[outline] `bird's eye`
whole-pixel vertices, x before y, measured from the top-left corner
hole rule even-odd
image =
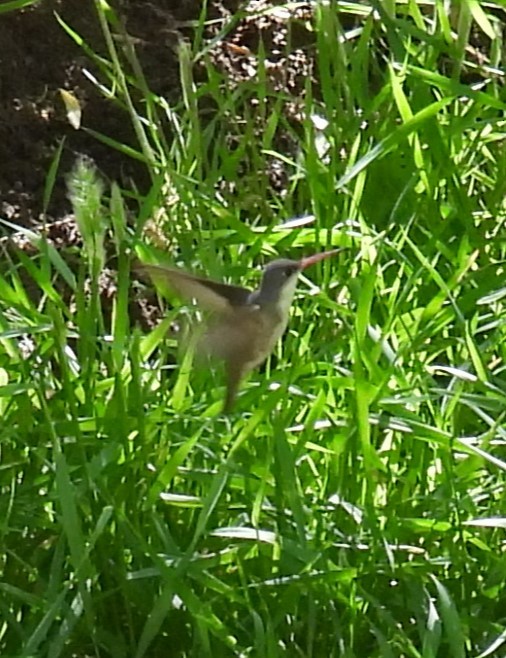
[[[292,266],[287,266],[284,270],[284,275],[287,279],[291,276],[293,275],[296,270],[297,269]]]

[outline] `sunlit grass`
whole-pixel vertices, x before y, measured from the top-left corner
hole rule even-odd
[[[381,2],[374,13],[365,4],[317,3],[311,20],[317,85],[306,84],[299,126],[284,118],[282,94],[271,90],[264,71],[269,55],[262,44],[256,56],[257,77],[234,88],[211,61],[202,15],[194,46],[181,45],[181,105],[173,107],[149,92],[132,48],[118,51],[109,31],[122,29],[102,3],[96,5],[109,50],[108,62],[93,54],[105,89],[114,90],[140,141],[134,157],[146,162],[153,186],[145,196],[104,184],[85,164],[75,168],[71,190],[83,247],[72,273],[62,255],[35,233],[25,232],[37,255],[14,254],[0,274],[0,359],[2,555],[0,648],[5,656],[247,656],[440,657],[499,656],[504,652],[504,459],[506,392],[504,369],[504,109],[501,7],[459,2],[448,16],[444,3]],[[256,286],[259,266],[276,256],[296,257],[333,246],[347,249],[301,279],[287,336],[263,372],[254,372],[242,387],[234,415],[219,415],[224,391],[222,373],[190,368],[168,335],[174,311],[151,333],[130,325],[128,311],[132,258],[151,254],[199,273]],[[99,293],[104,264],[117,270],[116,291],[108,306]],[[283,163],[288,192],[273,191],[267,172],[272,161]],[[475,64],[471,32],[487,35],[490,61]],[[290,217],[314,214],[314,221],[295,229],[279,228]],[[286,153],[278,149],[281,131],[288,132],[298,151]],[[207,78],[197,85],[192,64],[203,60]],[[215,115],[198,110],[211,97]],[[129,148],[102,137],[129,157]],[[220,39],[230,34],[234,24],[223,25]]]

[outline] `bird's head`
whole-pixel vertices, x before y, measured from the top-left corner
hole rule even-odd
[[[295,291],[299,274],[308,267],[336,253],[341,250],[331,250],[333,251],[322,252],[306,258],[297,261],[285,259],[276,260],[267,265],[264,270],[261,286],[255,296],[254,302],[260,304],[273,304],[279,307],[281,311],[287,313],[291,305]]]

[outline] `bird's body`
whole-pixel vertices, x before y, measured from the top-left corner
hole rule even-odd
[[[182,297],[193,299],[205,310],[210,312],[211,316],[198,342],[198,351],[224,361],[227,375],[227,394],[223,411],[229,412],[232,408],[240,381],[248,372],[266,360],[285,331],[289,318],[290,308],[296,288],[298,274],[306,267],[335,253],[331,250],[299,261],[278,260],[271,263],[265,268],[260,288],[255,291],[192,275],[175,268],[143,264],[142,269],[147,271],[153,279],[166,281],[175,292]]]
[[[276,344],[286,328],[288,318],[284,319],[277,311],[268,314],[259,306],[248,305],[240,308],[234,309],[233,313],[210,320],[209,324],[198,344],[199,353],[207,353],[210,357],[224,360],[227,378],[227,392],[224,407],[225,412],[229,412],[233,405],[241,379],[250,371],[264,362],[273,350]]]

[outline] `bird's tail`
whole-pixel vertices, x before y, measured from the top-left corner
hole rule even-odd
[[[224,405],[223,408],[223,413],[230,414],[233,409],[239,386],[243,374],[243,370],[234,365],[228,364],[227,367],[227,387]]]

